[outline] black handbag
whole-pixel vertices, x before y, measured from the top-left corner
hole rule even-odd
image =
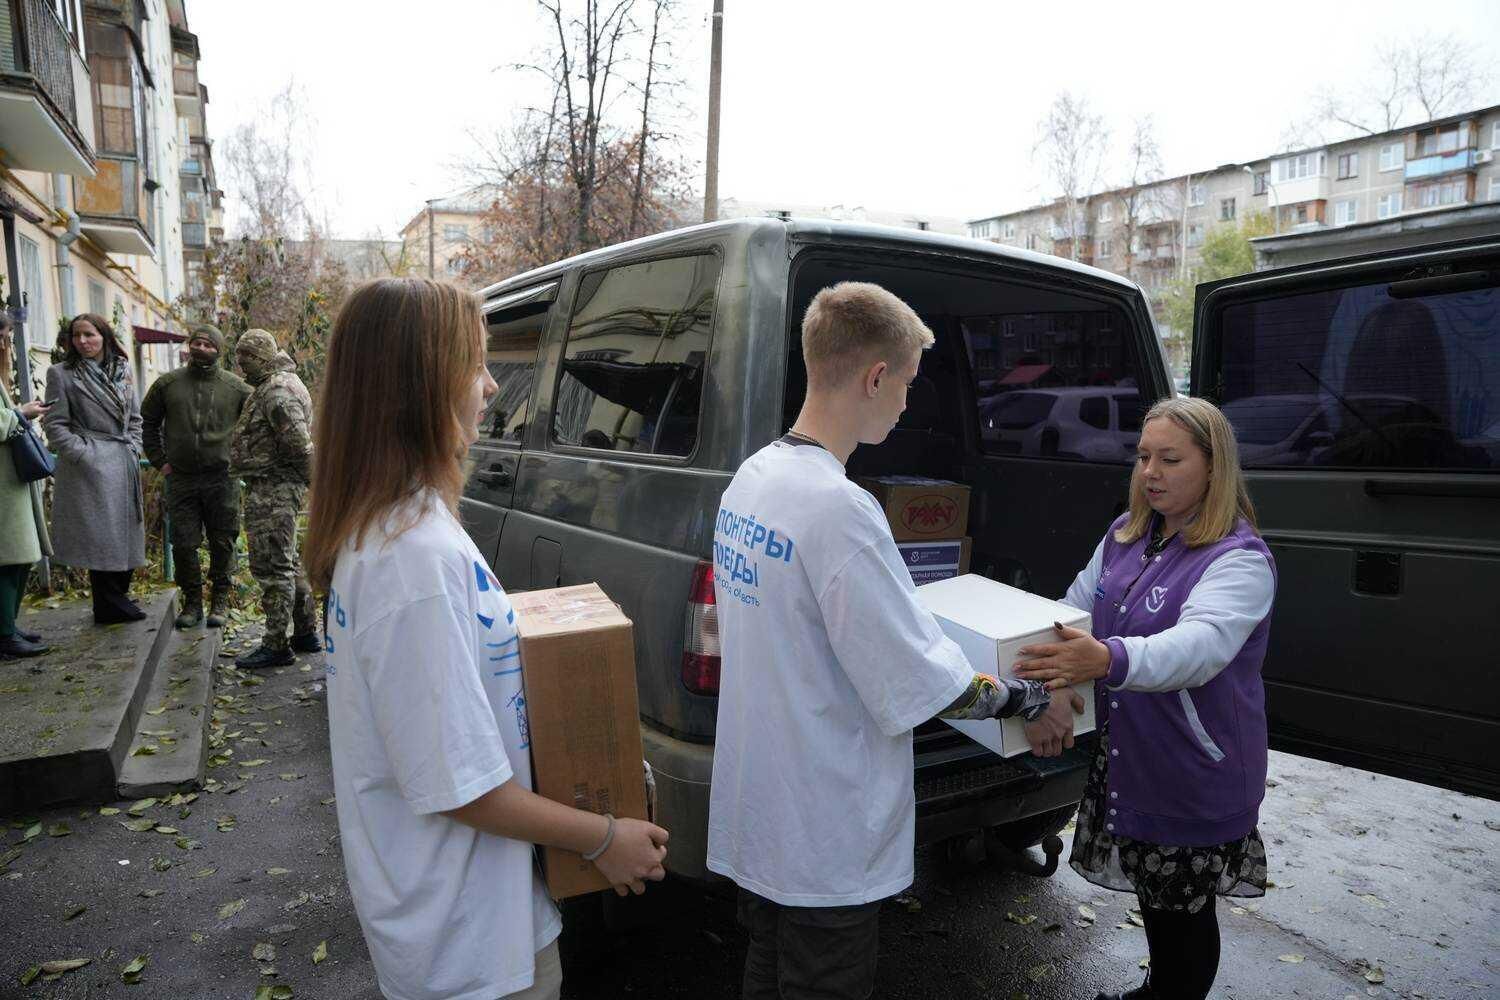
[[[20,431],[8,441],[16,473],[19,480],[27,483],[37,481],[53,475],[56,465],[54,456],[49,452],[39,435],[28,420],[16,411],[20,424]]]

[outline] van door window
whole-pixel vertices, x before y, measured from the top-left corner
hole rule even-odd
[[[586,448],[672,456],[689,456],[696,445],[703,378],[708,355],[720,261],[715,255],[699,255],[631,264],[583,276],[568,331],[553,421],[553,439],[558,443]]]
[[[1482,470],[1500,467],[1500,290],[1487,288],[1415,297],[1392,297],[1389,283],[1383,282],[1229,305],[1222,314],[1223,339],[1218,382],[1221,407],[1235,426],[1243,466],[1250,468],[1306,467],[1362,469]]]
[[[960,319],[978,400],[981,449],[989,453],[1113,463],[1132,462],[1145,406],[1139,387],[1146,382],[1130,320],[1119,307],[1050,290],[1042,296],[1018,287],[1005,297],[1020,306],[1014,311],[964,316]],[[1037,295],[1040,309],[1026,309],[1028,294]]]
[[[552,304],[551,297],[544,301],[530,300],[510,308],[505,308],[486,314],[486,364],[499,389],[485,413],[480,428],[480,441],[520,444],[526,428],[540,342],[544,332]]]

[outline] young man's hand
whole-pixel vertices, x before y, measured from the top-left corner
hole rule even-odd
[[[617,894],[623,896],[630,892],[641,894],[645,889],[644,880],[660,881],[666,876],[663,866],[669,834],[667,830],[645,821],[618,817],[615,821],[615,833],[607,851],[594,861],[595,865],[612,884]]]
[[[1040,757],[1051,757],[1060,755],[1063,749],[1074,747],[1073,716],[1082,714],[1085,707],[1084,699],[1076,691],[1068,690],[1065,698],[1059,693],[1055,695],[1046,711],[1034,722],[1025,724],[1024,731],[1034,754]]]

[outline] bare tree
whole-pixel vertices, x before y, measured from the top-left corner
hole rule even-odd
[[[1057,96],[1047,114],[1039,124],[1034,151],[1042,155],[1050,179],[1060,192],[1062,209],[1066,219],[1071,259],[1078,260],[1088,196],[1099,187],[1108,133],[1102,116],[1093,112],[1086,99],[1064,91]]]
[[[1372,65],[1353,89],[1323,88],[1316,98],[1311,119],[1285,134],[1283,146],[1300,148],[1324,141],[1327,131],[1372,135],[1392,131],[1415,120],[1431,121],[1460,111],[1493,81],[1493,74],[1478,57],[1475,45],[1456,33],[1441,35],[1425,34],[1381,41],[1374,49]]]
[[[230,221],[235,234],[260,238],[299,238],[313,228],[318,212],[310,202],[311,174],[307,153],[313,146],[314,123],[302,92],[295,82],[288,82],[262,109],[230,132],[223,142],[222,158],[230,202],[238,206],[238,216]]]
[[[1153,200],[1153,189],[1149,186],[1160,179],[1162,172],[1161,156],[1153,119],[1148,115],[1134,120],[1127,148],[1126,170],[1127,179],[1119,198],[1122,211],[1118,227],[1125,256],[1125,276],[1134,279],[1135,258],[1141,227]]]

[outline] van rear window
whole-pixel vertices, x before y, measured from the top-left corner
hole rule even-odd
[[[1500,467],[1500,290],[1489,288],[1416,297],[1393,297],[1384,282],[1228,305],[1222,313],[1220,404],[1234,426],[1246,468],[1305,467],[1402,470],[1482,470]]]

